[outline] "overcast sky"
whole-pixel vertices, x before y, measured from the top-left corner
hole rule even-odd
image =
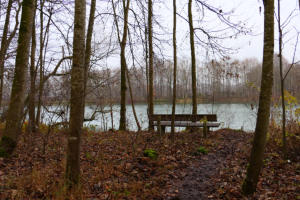
[[[206,2],[226,12],[233,11],[233,13],[230,17],[230,20],[236,22],[240,21],[245,22],[247,27],[249,27],[253,31],[251,35],[244,35],[240,36],[235,39],[230,39],[223,41],[224,46],[238,49],[237,53],[230,55],[233,57],[240,59],[255,57],[261,60],[263,52],[263,5],[261,1],[257,0],[207,0]],[[290,32],[284,36],[285,41],[289,40],[289,42],[285,44],[284,51],[284,56],[290,61],[292,60],[295,42],[296,42],[296,28],[300,31],[300,27],[299,23],[300,19],[299,11],[294,13],[295,16],[290,23],[283,31]],[[178,31],[177,33],[179,38],[178,42],[179,50],[178,55],[184,57],[189,57],[189,38],[187,37],[188,31],[188,26],[186,22],[179,17],[178,18]],[[282,14],[282,22],[286,19],[295,8],[298,8],[297,0],[286,0],[281,2]],[[164,4],[168,11],[168,12],[154,12],[164,18],[164,22],[169,28],[171,32],[172,28],[172,0],[166,0]],[[178,1],[178,12],[187,12],[187,1]],[[219,25],[213,16],[207,18],[208,23]],[[198,55],[205,50],[202,48],[198,48]],[[275,52],[278,52],[278,45],[276,40]],[[160,10],[165,10],[163,6],[159,4]],[[262,6],[262,13],[258,12]],[[197,20],[197,14],[193,20]],[[279,31],[278,30],[276,25],[275,32]],[[277,33],[274,38],[278,38]],[[300,53],[300,48],[299,50],[298,56]]]
[[[247,35],[240,35],[236,38],[221,40],[222,45],[226,47],[235,49],[234,53],[229,55],[230,56],[241,60],[247,58],[252,58],[254,57],[261,61],[263,53],[263,4],[261,0],[205,0],[203,1],[221,10],[225,13],[230,12],[229,20],[235,23],[243,22],[247,28],[251,29],[252,33]],[[172,38],[172,28],[173,24],[172,7],[172,0],[154,0],[154,14],[162,26],[166,28],[163,32],[158,26],[154,26],[154,31],[160,33],[157,37],[165,40],[169,40],[169,45],[165,44],[160,47],[166,59],[172,59],[173,55],[171,42]],[[293,57],[294,47],[297,35],[296,30],[300,31],[300,27],[299,23],[300,20],[298,0],[282,0],[281,7],[282,13],[282,22],[286,19],[294,9],[297,9],[290,23],[284,30],[284,32],[288,32],[284,38],[285,43],[283,55],[291,62]],[[177,18],[177,35],[178,55],[179,59],[190,59],[189,31],[189,27],[187,22],[179,16]],[[198,26],[209,29],[216,29],[224,27],[224,25],[218,21],[217,17],[206,10],[203,22],[197,23],[199,16],[195,3],[193,4],[194,12],[194,24],[195,28]],[[207,57],[206,48],[200,45],[196,45],[197,59],[200,62],[204,62],[205,60],[215,58],[215,55],[210,53],[208,58]],[[187,18],[187,0],[177,0],[177,12],[183,17]],[[115,58],[110,58],[107,64],[119,65],[119,58],[116,54]],[[275,41],[275,52],[278,52],[278,41]],[[275,26],[275,38],[278,39],[277,32],[277,26]],[[135,51],[138,52],[142,52],[141,47]],[[155,53],[159,54],[156,47]],[[299,49],[297,54],[300,55],[300,48]],[[295,57],[300,60],[300,56]],[[277,5],[277,1],[275,0],[275,4]]]
[[[243,34],[233,38],[218,41],[225,47],[235,49],[234,53],[228,55],[237,59],[253,58],[254,57],[261,61],[263,54],[263,18],[264,13],[262,0],[201,0],[219,9],[224,13],[230,12],[229,19],[234,23],[240,22],[253,32],[247,35]],[[160,26],[154,25],[154,31],[159,34],[155,35],[160,40],[168,41],[168,43],[156,44],[154,50],[156,54],[162,53],[166,59],[173,59],[172,44],[172,28],[173,24],[172,7],[172,0],[154,0],[154,15],[164,29],[164,31]],[[283,37],[285,42],[283,54],[291,63],[293,57],[294,47],[296,42],[297,30],[300,31],[300,20],[298,0],[282,0],[281,6],[282,14],[281,20],[284,21],[295,8],[294,16],[288,26],[284,28],[284,32],[289,32]],[[188,24],[182,17],[187,18],[187,4],[188,0],[177,0],[177,12],[183,17],[177,16],[177,35],[178,55],[179,59],[190,59],[189,28]],[[206,10],[202,21],[199,24],[200,12],[196,5],[195,0],[193,4],[194,12],[194,28],[201,27],[205,29],[220,29],[226,27],[218,20],[217,16]],[[197,58],[197,62],[204,62],[208,59],[219,58],[210,52],[207,58],[207,48],[200,45],[196,44]],[[111,25],[107,26],[105,32],[103,29],[103,24],[96,24],[94,37],[99,41],[105,37],[110,37]],[[119,67],[120,63],[118,53],[105,60],[106,67]],[[98,6],[99,12],[111,12],[111,4],[107,1],[99,1]],[[141,45],[135,46],[134,53],[136,57],[140,57],[141,62],[143,58],[143,49]],[[129,67],[131,63],[131,57],[128,45],[127,50],[127,56]],[[296,60],[300,59],[300,46],[296,55]],[[278,52],[278,41],[275,41],[275,52]],[[275,25],[275,38],[278,39],[277,28]],[[230,34],[230,31],[220,33],[223,34]],[[89,7],[87,7],[87,18],[88,16]],[[275,0],[275,4],[277,5],[277,0]],[[136,11],[139,9],[132,8]],[[111,20],[108,24],[112,24]],[[106,48],[104,45],[102,49]],[[277,23],[275,18],[275,24]],[[120,26],[123,24],[120,22]]]

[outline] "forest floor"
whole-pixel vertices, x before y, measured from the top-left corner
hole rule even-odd
[[[274,139],[269,139],[264,162],[264,166],[257,190],[253,197],[243,197],[241,193],[241,185],[246,173],[247,160],[250,153],[253,134],[226,129],[211,132],[208,138],[201,137],[201,132],[190,133],[186,132],[176,133],[173,143],[166,135],[161,137],[158,133],[140,132],[113,132],[97,133],[86,130],[82,137],[81,154],[81,185],[77,190],[67,193],[63,183],[65,168],[66,135],[63,131],[47,134],[38,133],[30,135],[22,134],[14,155],[10,158],[0,158],[0,199],[113,199],[171,199],[175,200],[212,199],[300,199],[300,162],[299,135],[290,136],[289,139],[294,143],[289,143],[291,159],[286,161],[281,159],[278,141]],[[147,157],[145,153],[147,149],[152,154],[152,158]]]

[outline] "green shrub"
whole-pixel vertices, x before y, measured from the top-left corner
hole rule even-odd
[[[198,154],[199,153],[201,153],[206,155],[207,153],[208,155],[208,151],[205,147],[201,146],[197,149]]]
[[[145,157],[148,157],[152,159],[156,159],[158,156],[158,154],[155,150],[151,149],[147,149],[143,151],[145,152],[143,153]]]

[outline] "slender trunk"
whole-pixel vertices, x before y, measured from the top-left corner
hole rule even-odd
[[[197,83],[196,76],[196,63],[195,52],[194,33],[193,21],[192,10],[192,0],[189,0],[188,7],[189,28],[190,30],[190,38],[191,56],[191,66],[192,86],[192,114],[195,115],[197,114],[197,94],[196,81]]]
[[[86,4],[86,0],[75,0],[75,8],[74,27],[73,50],[73,62],[71,74],[71,88],[70,111],[70,122],[69,127],[68,146],[67,153],[66,176],[66,184],[70,187],[78,185],[79,181],[80,173],[80,142],[82,130],[83,123],[84,101],[84,89],[85,59],[85,26]]]
[[[4,80],[4,71],[5,57],[8,47],[8,41],[7,39],[9,26],[10,20],[10,16],[13,0],[9,0],[8,2],[6,16],[5,21],[2,38],[1,42],[0,59],[0,80],[1,78],[0,85],[0,109],[2,105],[3,92]]]
[[[22,118],[25,88],[26,75],[28,64],[29,52],[31,35],[32,31],[32,26],[34,11],[34,0],[24,0],[22,4],[22,8],[21,25],[20,24],[18,43],[16,59],[15,64],[15,68],[13,84],[12,86],[10,102],[7,114],[6,123],[5,129],[2,137],[0,143],[0,156],[9,156],[13,151],[17,143],[18,137],[20,133],[21,122]]]
[[[40,79],[39,86],[38,101],[37,110],[36,121],[36,125],[39,126],[40,121],[41,109],[43,92],[44,84],[43,78],[44,74],[43,57],[44,39],[44,23],[43,16],[44,0],[40,0],[40,49],[39,54],[40,52],[39,58],[40,72],[39,70]]]
[[[285,96],[284,92],[285,84],[283,74],[282,52],[282,41],[283,39],[281,23],[281,12],[280,0],[278,0],[278,23],[279,41],[279,59],[280,77],[281,94],[282,112],[282,142],[283,146],[282,147],[283,152],[283,156],[286,160],[287,156],[287,152],[286,137],[286,119],[285,100]]]
[[[149,71],[148,56],[148,39],[147,35],[148,35],[147,27],[145,24],[145,57],[146,73],[146,87],[147,97],[146,95],[147,101],[146,99],[148,108],[147,111],[147,115],[149,116],[150,99],[149,96]]]
[[[131,100],[131,104],[135,120],[138,130],[139,131],[141,131],[141,127],[136,113],[134,101],[133,94],[132,90],[130,77],[128,67],[126,64],[126,74],[128,86]],[[135,67],[135,63],[134,50],[132,46],[132,42],[130,34],[130,32],[128,29],[128,35],[130,46],[129,44],[132,58],[133,66],[134,67]]]
[[[35,116],[35,99],[36,91],[35,87],[36,75],[35,61],[36,49],[36,34],[35,27],[36,29],[35,22],[35,18],[36,8],[35,8],[33,24],[32,29],[32,37],[31,50],[30,69],[30,84],[29,103],[29,111],[28,109],[29,114],[28,133],[34,132],[36,131]]]
[[[87,34],[86,41],[85,58],[85,62],[84,83],[84,92],[85,98],[87,94],[86,91],[88,76],[88,74],[90,66],[91,52],[91,46],[93,30],[95,18],[96,2],[96,0],[91,0],[91,4],[89,20]]]
[[[113,111],[112,92],[110,85],[109,87],[110,101],[110,109],[111,121],[111,125],[113,131],[114,129],[114,124]]]
[[[264,45],[262,73],[261,85],[261,89],[259,99],[259,106],[258,110],[256,127],[255,132],[251,153],[249,165],[247,169],[247,174],[244,182],[242,187],[243,193],[247,195],[252,194],[256,191],[256,188],[259,177],[260,172],[263,165],[264,152],[266,143],[266,137],[268,129],[269,124],[270,110],[271,100],[273,81],[273,65],[274,43],[274,0],[265,0],[264,3],[265,10],[264,17]]]
[[[112,1],[112,3],[114,14],[114,20],[117,28],[118,40],[120,44],[121,51],[120,55],[121,69],[121,89],[120,94],[121,92],[120,112],[120,117],[119,130],[126,130],[126,92],[127,88],[126,83],[126,69],[127,65],[126,61],[125,52],[126,45],[128,32],[128,14],[129,10],[130,0],[124,1],[126,0],[123,0],[124,19],[123,32],[123,36],[121,41],[120,37],[120,33],[117,19],[116,14],[115,6],[114,5],[114,1]]]
[[[132,108],[133,112],[137,127],[138,127],[138,131],[141,131],[141,127],[139,122],[138,119],[135,108],[134,104],[134,100],[133,97],[131,85],[130,78],[127,66],[126,67],[126,74],[128,86],[130,95]]]
[[[154,57],[153,46],[153,30],[152,23],[153,9],[152,0],[148,0],[148,32],[149,50],[149,109],[148,107],[149,116],[153,115],[154,111],[154,102],[153,104],[154,99],[153,92],[154,94],[153,87],[153,61]],[[149,119],[149,130],[153,130],[153,123],[150,117]]]
[[[119,130],[123,130],[124,132],[126,129],[126,93],[127,89],[126,82],[126,62],[125,51],[126,43],[123,43],[122,41],[121,48],[121,55],[120,53],[121,59],[121,94],[120,111],[120,119]]]
[[[38,102],[37,111],[36,122],[37,126],[39,125],[41,118],[40,119],[41,112],[41,108],[43,104],[44,86],[49,77],[45,76],[44,65],[45,67],[45,59],[47,51],[47,48],[49,40],[49,31],[51,23],[52,13],[53,12],[50,12],[44,33],[44,35],[42,35],[42,31],[43,32],[41,29],[40,37],[40,55],[39,59],[40,67],[40,80],[39,85]],[[45,0],[40,0],[41,7],[41,11],[44,7]],[[41,12],[40,16],[41,24],[41,28],[43,27],[43,15]]]
[[[174,140],[174,134],[175,130],[174,125],[175,118],[176,102],[176,89],[177,69],[177,52],[176,35],[176,0],[173,0],[173,51],[174,63],[173,80],[173,95],[172,104],[173,102],[172,109],[172,120],[171,131],[172,137]]]

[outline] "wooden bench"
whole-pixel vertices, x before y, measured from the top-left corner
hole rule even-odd
[[[219,127],[221,122],[217,122],[217,115],[215,114],[200,114],[196,115],[184,114],[177,114],[175,115],[174,126],[177,127],[203,127],[204,137],[206,137],[206,136],[209,131],[210,127]],[[170,114],[155,114],[150,116],[149,115],[149,120],[152,120],[153,124],[153,129],[156,125],[157,127],[159,132],[164,133],[165,133],[165,129],[168,125],[170,128],[172,121],[172,115]]]

